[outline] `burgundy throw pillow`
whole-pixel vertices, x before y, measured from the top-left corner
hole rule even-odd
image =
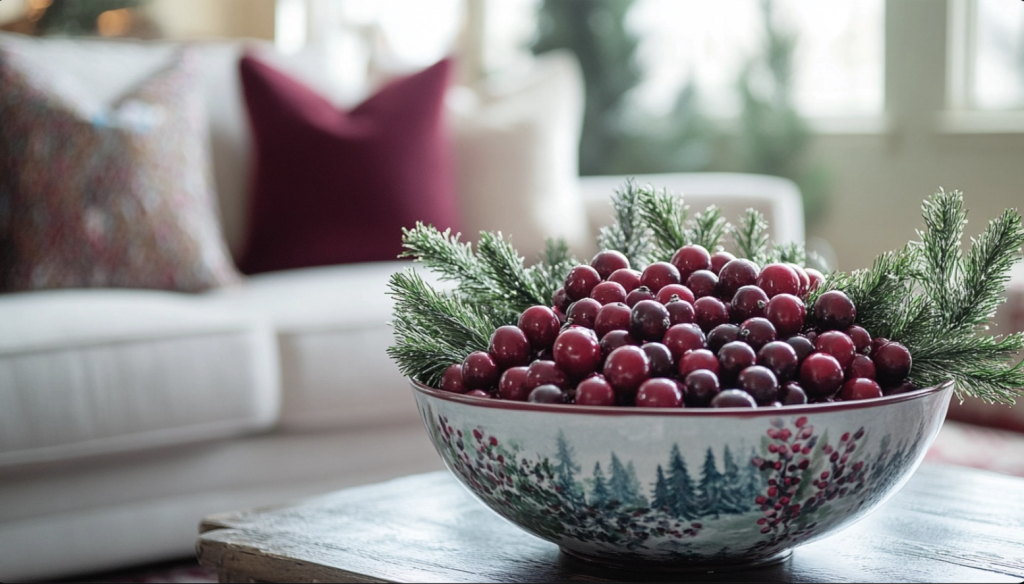
[[[355,262],[393,260],[401,251],[401,229],[422,221],[442,229],[459,227],[451,145],[444,118],[444,96],[449,82],[451,63],[446,59],[421,72],[393,81],[349,112],[343,111],[300,82],[251,56],[244,56],[240,64],[242,84],[252,126],[256,151],[250,203],[249,238],[239,266],[246,273]]]

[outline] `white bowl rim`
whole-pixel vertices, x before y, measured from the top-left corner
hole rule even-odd
[[[584,406],[572,404],[546,404],[484,398],[454,393],[429,387],[413,379],[407,378],[415,391],[430,397],[471,406],[515,411],[552,412],[568,415],[703,417],[775,417],[793,414],[819,414],[852,410],[869,409],[922,398],[952,389],[954,382],[950,380],[934,386],[904,393],[863,400],[771,407],[743,408],[739,407],[717,408],[674,408],[595,406]]]

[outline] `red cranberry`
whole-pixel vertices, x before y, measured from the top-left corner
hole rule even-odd
[[[706,348],[705,335],[696,324],[679,324],[670,327],[663,338],[662,343],[669,348],[675,361],[679,361],[687,351]]]
[[[686,281],[686,285],[692,292],[695,298],[699,298],[713,296],[717,290],[718,278],[714,273],[708,270],[698,270],[689,275]]]
[[[724,265],[718,275],[719,279],[719,284],[718,295],[723,298],[731,299],[739,288],[748,285],[755,285],[759,274],[759,267],[750,260],[740,258],[730,261]]]
[[[719,325],[728,323],[729,319],[728,309],[725,303],[715,297],[707,296],[696,300],[694,304],[695,312],[695,322],[704,332],[708,332]]]
[[[597,270],[587,265],[580,265],[571,269],[565,280],[564,289],[567,297],[572,301],[580,300],[589,296],[593,288],[602,280]]]
[[[797,296],[802,298],[805,297],[809,290],[810,282],[810,278],[804,268],[794,263],[787,263],[786,265],[792,269],[797,274],[800,284]]]
[[[657,294],[655,298],[659,303],[666,304],[671,301],[674,296],[692,304],[695,299],[693,292],[688,288],[681,284],[670,284],[663,287]]]
[[[518,326],[506,325],[498,328],[491,336],[488,351],[501,370],[517,366],[526,366],[530,360],[531,345],[523,331]]]
[[[640,342],[635,339],[625,330],[614,330],[609,332],[601,338],[599,344],[602,353],[602,357],[605,358],[615,349],[626,345],[639,346]]]
[[[602,305],[618,302],[625,302],[627,297],[627,293],[625,289],[620,283],[607,281],[602,282],[595,286],[591,292],[590,297],[598,302]]]
[[[841,391],[841,398],[845,401],[851,401],[876,398],[882,397],[882,392],[881,388],[874,380],[863,378],[857,378],[846,381],[843,385]]]
[[[566,373],[559,368],[553,360],[536,360],[529,365],[527,376],[524,386],[524,390],[528,392],[541,385],[548,384],[552,384],[562,388],[568,388],[570,385]]]
[[[553,349],[554,362],[572,378],[579,379],[595,371],[601,361],[601,351],[597,339],[579,330],[570,329],[561,333],[555,342]]]
[[[815,348],[814,343],[806,337],[801,335],[796,335],[786,339],[786,341],[795,351],[800,362],[803,362],[807,356],[814,352]]]
[[[471,397],[488,399],[492,397],[488,392],[478,389],[472,390],[463,395]]]
[[[586,406],[611,406],[615,405],[615,393],[613,388],[602,375],[595,375],[587,378],[580,382],[576,389],[575,400],[575,404]]]
[[[863,378],[872,379],[876,379],[876,368],[871,358],[865,355],[857,354],[853,359],[846,371],[846,379]]]
[[[717,375],[720,369],[718,358],[711,351],[704,349],[698,349],[687,352],[679,361],[678,370],[680,377],[684,378],[688,376],[691,372],[702,369],[710,371]]]
[[[745,343],[741,341],[734,341],[723,346],[719,352],[718,357],[720,364],[720,376],[725,383],[731,383],[736,380],[740,372],[748,367],[753,366],[756,362],[756,355],[753,349]]]
[[[813,268],[804,268],[810,280],[808,290],[809,292],[817,289],[824,281],[824,275],[819,271]]]
[[[837,290],[832,290],[821,294],[815,303],[813,312],[818,325],[823,330],[843,330],[853,325],[856,317],[856,309],[853,302],[844,292]]]
[[[876,368],[877,378],[880,382],[887,384],[901,383],[909,375],[912,365],[911,353],[901,344],[894,342],[888,342],[877,349],[872,357]]]
[[[489,353],[481,351],[476,351],[467,356],[463,362],[462,367],[463,384],[467,390],[479,389],[488,390],[497,384],[500,373],[499,366]]]
[[[751,395],[759,405],[766,405],[770,404],[778,399],[779,395],[777,377],[767,368],[762,366],[754,365],[741,371],[737,381],[739,388]]]
[[[556,309],[560,310],[564,313],[568,308],[572,301],[568,297],[564,288],[559,288],[554,294],[552,298],[552,307]]]
[[[802,387],[797,382],[788,382],[783,387],[781,392],[783,405],[802,405],[808,403],[808,398]]]
[[[803,362],[800,368],[800,385],[807,392],[808,397],[819,398],[830,396],[836,393],[840,388],[844,379],[843,371],[838,361],[831,355],[824,353],[812,353]]]
[[[655,262],[646,267],[642,272],[640,281],[642,286],[648,287],[653,293],[657,293],[664,286],[670,284],[677,284],[681,283],[680,274],[677,268],[668,262]]]
[[[681,281],[685,281],[689,275],[698,270],[708,270],[711,266],[711,255],[704,247],[694,244],[684,246],[677,251],[671,259],[671,263],[677,268],[680,275]]]
[[[709,269],[717,275],[719,275],[723,266],[730,261],[736,259],[734,255],[725,251],[719,251],[711,255],[711,264]]]
[[[727,408],[731,407],[752,408],[756,408],[757,404],[754,398],[746,392],[738,389],[728,389],[720,392],[710,401],[710,406],[714,408]]]
[[[635,394],[641,383],[650,377],[650,363],[648,357],[641,348],[632,346],[624,346],[612,351],[606,360],[603,372],[604,376],[618,394],[623,394],[629,396]]]
[[[643,382],[639,387],[636,398],[636,407],[676,408],[681,407],[683,402],[683,397],[681,392],[675,381],[669,379],[659,378],[655,378]]]
[[[525,384],[528,372],[528,367],[518,366],[507,369],[502,375],[499,381],[498,388],[498,394],[502,399],[514,401],[526,401],[529,393],[525,388]]]
[[[669,314],[665,306],[654,300],[642,300],[633,306],[631,313],[630,328],[630,335],[642,341],[655,341],[663,338],[670,325]]]
[[[602,280],[607,280],[612,273],[620,269],[629,269],[630,265],[629,261],[624,254],[615,250],[605,250],[597,253],[592,260],[590,265],[597,271]]]
[[[802,329],[806,318],[806,309],[803,301],[796,296],[783,293],[777,295],[769,300],[765,308],[764,316],[774,325],[779,336],[786,337],[799,333]]]
[[[640,272],[632,269],[622,269],[614,271],[608,278],[607,281],[621,284],[628,293],[640,286]]]
[[[735,324],[727,324],[718,325],[707,334],[707,343],[708,347],[713,353],[717,354],[721,348],[725,344],[738,340],[739,326]]]
[[[559,327],[563,326],[567,322],[567,317],[564,310],[556,306],[555,305],[552,309],[557,318],[559,322]]]
[[[650,364],[650,373],[651,377],[671,377],[674,373],[674,362],[670,350],[663,344],[659,342],[649,342],[644,344],[641,348],[648,357]]]
[[[668,311],[671,325],[687,323],[692,323],[695,319],[695,310],[691,302],[685,301],[675,297],[664,305]]]
[[[826,331],[817,336],[815,343],[815,350],[832,355],[839,363],[841,368],[845,370],[850,366],[856,354],[856,348],[851,338],[842,332],[834,331]]]
[[[602,306],[598,312],[594,322],[594,330],[601,339],[609,332],[613,330],[629,330],[631,309],[625,304],[618,303],[615,303]]]
[[[792,379],[795,375],[799,364],[799,360],[796,352],[790,344],[780,341],[774,341],[766,344],[758,351],[757,364],[766,367],[772,371],[780,383]]]
[[[626,303],[631,308],[639,302],[643,300],[655,300],[656,296],[650,289],[645,286],[640,286],[627,294]]]
[[[705,369],[699,369],[688,374],[684,379],[683,385],[684,395],[684,403],[689,407],[708,407],[715,396],[720,392],[719,379],[713,372]]]
[[[593,298],[584,298],[573,303],[567,312],[567,323],[592,329],[594,326],[597,315],[602,308],[602,304]]]
[[[550,308],[543,306],[532,306],[524,311],[518,321],[518,325],[534,350],[551,347],[559,331],[561,325],[557,316]]]
[[[738,334],[738,339],[745,342],[751,346],[755,352],[760,350],[765,345],[777,339],[775,328],[766,318],[754,317],[743,322],[740,326]]]
[[[855,345],[857,354],[869,355],[871,348],[871,343],[872,339],[868,331],[862,327],[854,325],[846,329],[845,332],[853,341]]]
[[[454,393],[465,393],[466,389],[463,383],[462,368],[462,364],[454,364],[447,367],[444,372],[441,380],[440,389]]]
[[[891,342],[890,340],[880,337],[872,339],[869,347],[869,351],[868,355],[873,358],[879,348]]]
[[[800,280],[797,274],[789,265],[780,263],[774,263],[766,266],[761,270],[757,280],[757,286],[761,287],[770,298],[782,293],[790,294],[796,296],[800,295]]]
[[[912,382],[906,381],[902,383],[893,387],[886,388],[883,392],[884,395],[894,395],[906,393],[917,390],[918,389]]]
[[[565,403],[565,394],[558,386],[551,384],[543,384],[533,389],[528,396],[528,401],[532,403],[555,404]]]
[[[734,323],[740,323],[748,319],[756,317],[763,317],[765,313],[765,309],[769,301],[768,297],[762,289],[756,286],[743,286],[734,294],[729,306],[730,318]]]

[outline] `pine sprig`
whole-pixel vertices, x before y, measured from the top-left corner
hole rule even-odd
[[[555,293],[564,283],[566,275],[578,262],[575,257],[570,255],[568,245],[564,239],[557,239],[547,238],[545,242],[545,250],[541,255],[538,262],[528,270],[540,295],[544,298],[551,299]]]
[[[755,209],[749,208],[742,215],[736,225],[730,227],[730,233],[736,247],[738,257],[748,258],[761,266],[767,263],[770,257],[769,252],[769,237],[767,232],[768,224],[763,215]]]
[[[638,190],[638,200],[641,219],[647,226],[652,236],[653,254],[658,258],[669,258],[681,247],[691,242],[684,228],[689,214],[689,208],[684,204],[682,196],[671,195],[666,189],[655,189],[649,185],[645,185]]]
[[[910,347],[913,357],[911,380],[920,387],[932,386],[950,379],[955,380],[957,396],[970,395],[992,402],[1012,404],[1015,397],[1020,395],[1019,388],[1024,387],[1024,361],[1012,367],[1007,364],[1024,346],[1024,333],[1017,333],[1000,338],[983,335],[967,335],[951,338],[939,336],[916,343]]]
[[[792,242],[774,247],[773,252],[774,259],[779,262],[796,264],[802,266],[806,265],[807,254],[803,244],[796,242]]]
[[[1009,280],[1009,273],[1024,242],[1024,229],[1019,215],[1015,211],[1005,210],[1001,216],[991,221],[979,237],[973,238],[970,250],[963,262],[962,271],[963,276],[959,292],[953,300],[951,312],[946,316],[945,324],[951,328],[972,327],[984,324],[991,320],[999,306],[1005,299],[1001,294]]]
[[[729,228],[728,224],[717,207],[711,204],[704,212],[697,213],[691,220],[683,238],[685,242],[700,245],[713,253],[720,245]]]
[[[926,229],[917,233],[921,239],[925,273],[929,275],[920,282],[941,314],[952,314],[958,302],[958,290],[961,284],[961,241],[967,220],[962,198],[959,192],[947,192],[941,189],[930,199],[925,201],[921,207]]]
[[[643,220],[639,202],[641,189],[633,179],[629,179],[623,188],[616,190],[611,202],[615,213],[613,225],[602,227],[598,236],[598,244],[601,249],[617,250],[624,254],[635,269],[643,269],[650,261],[653,250],[650,228]]]
[[[398,257],[403,258],[414,258],[439,275],[442,280],[456,282],[462,292],[470,296],[477,294],[486,294],[491,284],[487,279],[473,251],[470,243],[459,242],[460,234],[453,234],[449,228],[442,232],[431,226],[418,222],[413,229],[403,228],[402,242],[405,249]]]
[[[524,258],[519,256],[510,241],[505,240],[500,233],[481,232],[477,253],[482,272],[493,287],[488,301],[496,302],[498,306],[507,306],[509,311],[516,315],[532,305],[545,304],[550,301],[550,296],[544,297],[535,280],[524,266]]]

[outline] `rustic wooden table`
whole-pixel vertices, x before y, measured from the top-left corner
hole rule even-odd
[[[219,571],[221,582],[431,582],[683,581],[798,582],[1021,582],[1024,577],[1024,479],[960,468],[924,465],[900,493],[865,520],[832,537],[798,548],[789,560],[771,567],[723,573],[650,573],[602,568],[577,561],[560,553],[558,547],[519,530],[478,503],[446,472],[418,475],[379,484],[348,489],[292,505],[216,515],[204,520],[196,547],[200,563]]]

